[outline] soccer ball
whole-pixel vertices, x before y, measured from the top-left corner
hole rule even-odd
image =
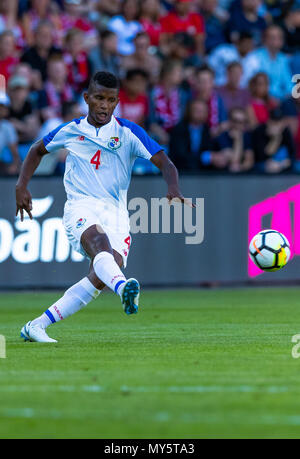
[[[249,247],[249,255],[251,259],[261,270],[270,271],[276,271],[284,267],[287,263],[290,257],[290,244],[286,237],[281,233],[275,230],[268,229],[260,232],[252,238]]]

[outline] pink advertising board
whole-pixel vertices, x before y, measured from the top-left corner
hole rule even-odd
[[[270,228],[277,230],[284,234],[291,244],[291,258],[296,255],[300,255],[300,185],[296,185],[284,191],[279,193],[253,205],[249,208],[248,223],[248,245],[255,234],[264,229],[262,224],[263,218],[267,215],[271,215],[271,223]],[[248,257],[248,275],[253,278],[263,273]]]

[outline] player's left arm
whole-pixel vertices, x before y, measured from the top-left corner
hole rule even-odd
[[[195,205],[191,203],[188,199],[184,198],[180,190],[179,185],[179,180],[177,168],[164,152],[162,150],[155,154],[151,157],[151,161],[154,165],[160,169],[165,180],[168,186],[168,191],[166,196],[170,204],[173,199],[178,199],[182,202],[192,207],[195,207]]]

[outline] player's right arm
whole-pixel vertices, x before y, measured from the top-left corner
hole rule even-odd
[[[64,127],[70,123],[65,123],[60,125],[55,129],[50,132],[42,139],[32,145],[25,159],[21,169],[18,181],[16,185],[16,216],[20,210],[21,222],[24,218],[24,209],[28,214],[31,220],[32,218],[32,200],[31,195],[27,187],[30,180],[38,166],[42,158],[45,154],[50,153],[62,148],[65,148],[66,134]]]
[[[16,216],[20,212],[21,222],[24,218],[24,209],[28,214],[31,220],[33,215],[31,214],[32,206],[32,198],[27,186],[30,180],[38,166],[43,156],[48,153],[47,149],[45,147],[43,139],[42,139],[32,145],[22,165],[19,177],[16,186]]]

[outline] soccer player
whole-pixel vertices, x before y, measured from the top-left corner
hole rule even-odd
[[[151,139],[141,127],[125,119],[116,118],[113,113],[118,103],[119,84],[117,78],[109,72],[97,72],[91,80],[88,90],[84,95],[88,108],[88,115],[61,125],[37,142],[32,145],[23,164],[16,187],[16,215],[20,212],[21,222],[24,218],[24,209],[32,220],[32,198],[27,186],[34,172],[44,155],[62,148],[68,149],[64,179],[64,184],[67,195],[63,220],[67,236],[72,247],[77,251],[90,258],[91,262],[89,274],[67,290],[61,298],[36,319],[25,324],[21,331],[21,337],[27,340],[39,342],[57,342],[46,334],[46,327],[68,317],[78,311],[96,297],[106,285],[120,296],[125,314],[137,314],[140,286],[136,279],[126,279],[120,268],[125,267],[131,242],[126,197],[130,181],[132,166],[137,157],[147,158],[160,169],[168,186],[167,199],[179,198],[182,203],[186,202],[179,189],[177,169],[155,141]]]

